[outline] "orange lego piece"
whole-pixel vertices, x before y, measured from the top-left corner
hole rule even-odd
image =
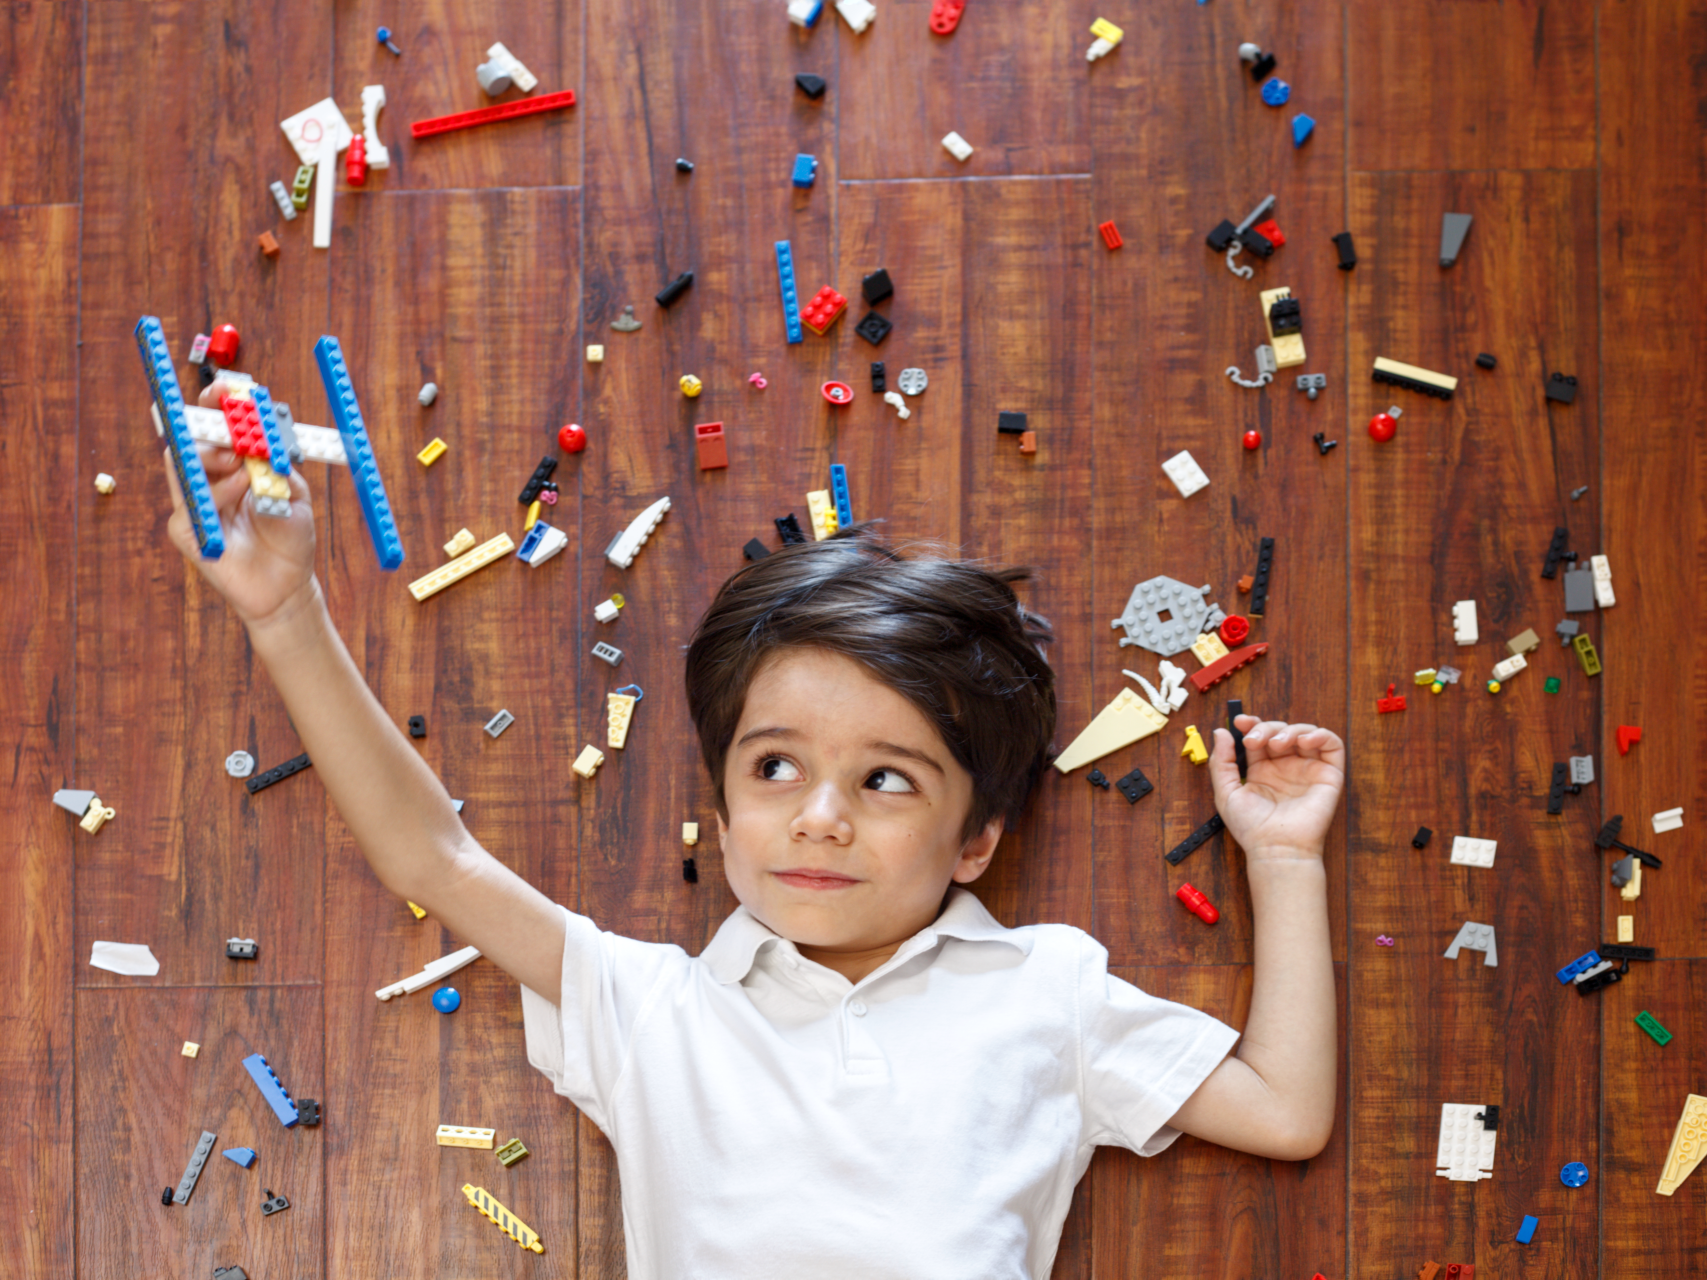
[[[1029,430],[1021,433],[1019,440],[1019,452],[1023,455],[1034,455],[1036,451],[1036,432]]]
[[[270,258],[278,256],[280,250],[279,243],[270,231],[264,231],[258,238],[258,246],[263,255]]]
[[[832,287],[824,286],[802,309],[801,316],[803,323],[817,333],[823,334],[828,328],[846,309],[847,299]]]

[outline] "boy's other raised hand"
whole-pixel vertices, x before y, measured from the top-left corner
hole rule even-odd
[[[1250,860],[1321,859],[1326,834],[1339,803],[1345,780],[1345,745],[1331,730],[1310,725],[1258,720],[1252,716],[1239,716],[1235,722],[1243,732],[1247,763],[1246,780],[1240,781],[1232,736],[1225,728],[1216,728],[1210,763],[1211,779],[1217,808],[1232,835]]]
[[[248,626],[263,624],[276,617],[285,604],[312,594],[315,536],[309,489],[299,467],[293,465],[289,478],[291,513],[288,518],[258,516],[248,498],[250,479],[241,459],[231,450],[198,445],[224,532],[225,550],[219,560],[207,560],[200,554],[169,449],[163,459],[173,506],[167,533],[176,547],[222,595]],[[227,388],[218,380],[200,393],[199,405],[217,409]]]

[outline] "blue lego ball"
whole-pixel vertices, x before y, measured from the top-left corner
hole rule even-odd
[[[1262,84],[1261,95],[1264,102],[1273,107],[1280,107],[1288,102],[1290,95],[1290,87],[1286,82],[1277,78],[1273,78]]]
[[[1585,1164],[1578,1162],[1571,1162],[1562,1167],[1560,1174],[1560,1179],[1563,1184],[1569,1187],[1581,1187],[1589,1181],[1589,1171]]]
[[[388,27],[382,26],[377,29],[376,36],[378,43],[384,44],[390,41],[392,37],[392,32]]]
[[[460,994],[453,987],[443,987],[434,992],[432,999],[432,1003],[435,1009],[442,1013],[447,1014],[454,1012],[459,1008],[462,1001]]]

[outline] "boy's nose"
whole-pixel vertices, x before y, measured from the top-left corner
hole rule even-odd
[[[827,781],[810,789],[804,797],[801,808],[791,825],[790,836],[816,841],[831,841],[845,845],[851,837],[851,825],[846,804],[839,790],[833,783]]]

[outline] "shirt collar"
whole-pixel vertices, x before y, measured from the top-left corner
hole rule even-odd
[[[950,888],[947,904],[937,920],[903,944],[889,964],[933,947],[941,937],[970,942],[1000,942],[1014,947],[1029,956],[1033,940],[1029,933],[1003,927],[988,911],[977,896],[956,884]],[[761,950],[769,943],[793,949],[793,944],[778,935],[749,912],[743,905],[728,917],[699,957],[720,984],[727,985],[741,982],[751,970]]]

